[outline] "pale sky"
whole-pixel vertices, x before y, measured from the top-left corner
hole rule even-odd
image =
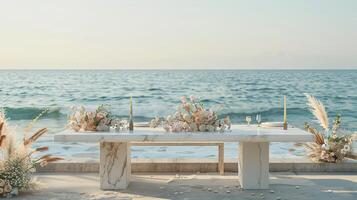
[[[140,1],[124,0],[0,0],[0,69],[18,68],[25,69],[87,69],[182,69],[186,68],[201,69],[259,69],[334,68],[350,68],[357,69],[357,0],[229,0],[144,0]]]

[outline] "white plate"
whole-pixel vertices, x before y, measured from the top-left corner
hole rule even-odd
[[[260,125],[263,127],[283,127],[284,123],[282,122],[265,122]]]
[[[134,127],[149,127],[149,123],[147,122],[137,122],[139,123],[134,123]]]

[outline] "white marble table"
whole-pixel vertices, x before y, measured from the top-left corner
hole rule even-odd
[[[221,133],[217,132],[213,133],[166,133],[160,128],[153,129],[149,128],[137,128],[132,132],[120,133],[98,132],[75,132],[67,130],[55,135],[55,142],[95,142],[100,143],[100,188],[105,190],[108,189],[125,189],[129,185],[131,173],[130,142],[183,142],[239,142],[239,178],[242,189],[269,189],[269,142],[309,142],[313,141],[313,135],[297,128],[290,128],[286,131],[281,128],[259,128],[255,125],[248,126],[246,125],[233,125],[230,132]]]

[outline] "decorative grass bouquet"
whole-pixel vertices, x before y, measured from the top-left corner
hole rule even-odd
[[[182,97],[181,99],[181,103],[173,116],[171,115],[167,116],[164,120],[161,120],[157,117],[150,122],[150,127],[157,127],[162,123],[164,129],[169,132],[205,132],[224,131],[230,129],[231,123],[229,117],[222,119],[218,119],[217,113],[212,109],[206,109],[200,101],[192,96],[190,98]]]
[[[7,124],[7,123],[3,109],[0,112],[0,151],[1,155],[0,162],[0,197],[8,197],[13,195],[17,195],[19,192],[26,191],[33,189],[35,185],[32,179],[32,174],[35,170],[36,165],[44,166],[51,162],[54,162],[62,159],[58,157],[54,157],[49,154],[35,157],[36,153],[47,151],[49,147],[40,147],[33,150],[31,147],[34,142],[48,131],[46,128],[41,129],[36,132],[29,138],[24,138],[22,142],[18,145],[16,145],[15,133]]]
[[[95,111],[87,111],[85,107],[81,106],[82,107],[74,107],[72,108],[73,112],[69,115],[68,119],[68,123],[67,127],[77,132],[80,131],[109,131],[110,126],[114,126],[127,127],[129,123],[125,120],[113,119],[111,114],[108,110],[105,105],[101,105],[97,107]]]
[[[320,124],[323,129],[322,132],[313,127],[309,124],[305,122],[305,128],[308,132],[312,133],[315,137],[315,141],[312,143],[308,143],[304,145],[309,152],[309,156],[313,161],[317,162],[321,162],[338,163],[342,161],[351,150],[351,144],[352,142],[351,135],[345,134],[340,130],[341,122],[341,116],[337,115],[334,121],[331,129],[329,129],[329,121],[324,105],[318,100],[314,97],[310,95],[306,94],[308,101],[308,105],[312,113],[316,117]]]

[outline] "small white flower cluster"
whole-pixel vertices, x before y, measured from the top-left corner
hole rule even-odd
[[[30,169],[34,168],[34,166],[32,162],[28,159],[24,159],[19,157],[14,157],[5,161],[1,161],[3,162],[4,169],[0,171],[0,196],[3,196],[7,197],[18,194],[18,189],[29,189],[27,188],[31,180],[31,173],[32,173]]]
[[[345,155],[350,152],[351,148],[350,149],[350,145],[346,144],[346,146],[345,144],[343,149],[341,149],[341,153]]]
[[[126,120],[112,120],[111,123],[112,124],[114,125],[111,125],[109,131],[112,132],[117,132],[129,130],[129,122]],[[104,126],[102,130],[105,131]],[[97,128],[98,130],[98,127]]]
[[[348,136],[338,136],[337,134],[333,134],[333,135],[328,137],[328,139],[324,139],[324,144],[321,145],[321,152],[320,159],[321,161],[332,162],[338,162],[342,161],[345,156],[351,151],[351,141]]]

